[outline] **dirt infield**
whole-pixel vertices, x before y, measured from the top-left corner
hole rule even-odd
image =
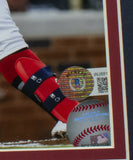
[[[31,148],[50,148],[55,147],[53,148],[57,147],[58,148],[64,146],[69,147],[67,146],[72,146],[69,141],[68,138],[62,138],[60,139],[54,138],[50,139],[40,140],[33,141],[33,140],[22,141],[14,142],[6,142],[0,143],[0,149],[12,149],[29,148],[33,149]]]

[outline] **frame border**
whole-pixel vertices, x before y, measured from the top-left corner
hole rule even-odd
[[[75,159],[78,160],[107,159],[105,160],[114,159],[124,160],[129,159],[129,151],[128,132],[127,128],[128,128],[127,122],[126,97],[125,84],[125,77],[124,68],[121,66],[124,66],[123,46],[121,20],[121,15],[120,4],[119,0],[103,0],[104,8],[105,33],[106,45],[107,66],[109,70],[110,87],[110,91],[111,95],[109,100],[112,107],[112,111],[113,118],[111,118],[112,122],[113,133],[113,143],[112,148],[98,148],[94,149],[82,148],[67,149],[49,150],[31,150],[27,151],[27,150],[23,151],[23,150],[4,151],[4,150],[0,151],[0,155],[1,159],[6,160],[29,160],[30,158],[33,160],[39,160],[44,159],[53,160],[53,158],[60,160],[64,159],[65,160],[71,160]]]

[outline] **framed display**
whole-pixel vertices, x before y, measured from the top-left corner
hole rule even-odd
[[[107,77],[108,83],[106,87],[108,88],[108,94],[107,92],[108,97],[109,109],[110,137],[110,141],[109,145],[96,146],[92,146],[88,147],[87,146],[75,147],[72,146],[68,147],[59,147],[57,148],[53,146],[53,148],[39,148],[23,149],[13,148],[8,150],[4,149],[4,148],[0,150],[0,158],[3,160],[30,160],[28,159],[37,160],[42,160],[44,159],[51,160],[55,159],[60,160],[64,159],[65,160],[105,160],[129,160],[130,158],[129,142],[128,123],[127,100],[126,84],[125,69],[125,62],[123,38],[123,29],[127,29],[123,27],[123,16],[124,8],[122,3],[118,0],[103,0],[103,9],[104,25],[105,45],[106,65],[103,69],[104,77]],[[99,70],[97,74],[101,73]],[[108,128],[104,129],[108,131]]]

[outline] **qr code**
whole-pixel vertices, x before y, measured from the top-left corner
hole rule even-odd
[[[106,77],[98,77],[97,80],[98,92],[101,93],[107,93],[108,91],[108,78]]]

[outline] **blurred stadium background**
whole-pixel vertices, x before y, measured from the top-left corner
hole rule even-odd
[[[104,25],[102,5],[102,0],[34,0],[8,0],[9,5],[11,10],[12,17],[15,22],[19,28],[26,41],[29,45],[30,49],[34,51],[40,58],[43,62],[51,66],[53,71],[57,73],[58,78],[66,66],[76,65],[82,65],[88,67],[106,67],[105,47],[104,30]],[[38,140],[52,137],[50,134],[52,128],[56,123],[54,119],[39,107],[33,102],[25,96],[9,85],[2,75],[0,75],[0,142],[6,142],[24,140]]]

